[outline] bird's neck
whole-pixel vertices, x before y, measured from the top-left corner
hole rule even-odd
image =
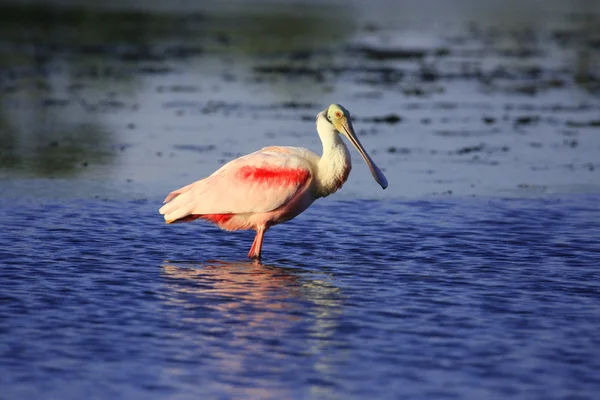
[[[321,196],[325,197],[340,189],[347,179],[351,169],[351,159],[347,148],[338,133],[332,133],[334,134],[320,135],[323,145],[323,151],[322,156],[318,164],[318,191]]]

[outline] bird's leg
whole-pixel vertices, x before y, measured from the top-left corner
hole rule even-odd
[[[248,256],[249,258],[253,258],[253,255],[255,251],[257,239],[258,238],[258,234],[257,234],[254,239],[253,243],[249,251]]]
[[[256,231],[256,235],[251,248],[248,254],[248,258],[258,259],[262,258],[261,257],[261,251],[263,239],[264,234],[266,230],[264,227],[257,227]]]

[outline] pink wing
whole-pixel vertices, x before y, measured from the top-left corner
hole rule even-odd
[[[269,147],[229,162],[210,176],[170,193],[165,200],[165,204],[160,210],[167,222],[174,222],[189,215],[220,214],[261,213],[274,210],[285,204],[296,194],[307,189],[312,178],[311,162],[314,162],[317,155],[305,149],[289,147]]]

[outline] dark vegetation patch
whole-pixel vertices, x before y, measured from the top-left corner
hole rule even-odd
[[[354,54],[361,56],[367,59],[377,60],[381,61],[386,60],[420,60],[429,55],[440,57],[450,55],[450,49],[446,48],[432,49],[434,50],[426,49],[391,48],[376,47],[374,46],[355,46],[348,48],[348,52]]]
[[[210,144],[212,145],[174,145],[173,148],[177,150],[191,151],[200,153],[207,152],[214,150],[217,146]]]
[[[444,130],[439,130],[433,131],[435,135],[447,137],[476,137],[487,136],[495,134],[502,132],[497,128],[487,130],[478,130],[456,129],[452,130],[448,129]]]
[[[600,119],[596,119],[598,120],[582,121],[575,121],[571,120],[567,121],[566,125],[569,127],[576,128],[582,128],[589,127],[596,128],[600,127]]]
[[[398,123],[402,121],[402,117],[396,114],[389,114],[387,115],[378,117],[374,117],[362,118],[360,120],[365,122],[380,123],[390,124],[393,125]]]
[[[477,145],[471,146],[467,146],[460,148],[454,152],[450,152],[450,154],[463,155],[475,153],[479,153],[484,152],[488,154],[502,152],[507,152],[511,149],[507,146],[498,146],[500,147],[490,146],[482,143]]]
[[[537,115],[527,115],[525,116],[521,116],[517,117],[514,121],[515,125],[521,125],[519,126],[527,125],[531,125],[537,123],[540,119],[541,118]]]
[[[412,153],[412,150],[409,148],[404,147],[400,147],[390,146],[387,150],[388,153],[392,154],[396,153],[397,154],[406,155]]]

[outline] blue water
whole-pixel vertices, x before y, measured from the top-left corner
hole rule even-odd
[[[0,209],[0,399],[106,399],[337,398],[488,399],[595,399],[600,391],[600,212],[598,195],[573,195],[538,199],[436,198],[404,201],[322,200],[296,219],[266,233],[263,266],[244,260],[253,238],[252,232],[227,233],[204,223],[165,226],[157,212],[160,201],[44,200],[4,201]]]

